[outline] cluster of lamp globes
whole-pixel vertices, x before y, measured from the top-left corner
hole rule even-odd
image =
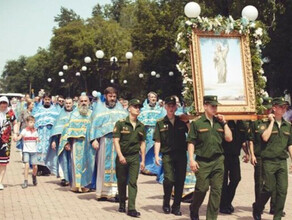
[[[104,53],[102,50],[97,50],[95,54],[98,59],[103,59],[105,54]],[[131,52],[126,52],[125,56],[127,60],[131,60],[133,57],[133,53]],[[84,58],[84,62],[88,64],[89,62],[90,64],[92,60],[91,57],[88,56]],[[110,62],[117,62],[118,60],[118,58],[114,56],[110,58]]]
[[[150,75],[151,73],[151,76],[158,78],[160,78],[160,74],[158,73],[155,72],[157,71],[151,71]],[[144,76],[143,72],[142,74],[141,72],[138,76],[140,77],[138,78],[143,78]],[[174,74],[173,70],[172,72],[171,70],[169,73],[169,76],[173,76]]]
[[[95,54],[98,59],[103,59],[104,55],[104,52],[101,50],[97,50]],[[127,60],[131,60],[133,57],[133,53],[131,52],[127,52],[125,55],[125,56]],[[84,58],[84,62],[87,64],[91,63],[92,60],[91,57],[88,56]],[[115,56],[114,56],[110,58],[110,62],[117,62],[118,60],[119,59]],[[69,69],[68,65],[63,65],[63,70],[65,71]],[[87,67],[86,66],[82,66],[81,69],[81,71],[87,71]],[[58,74],[61,78],[64,74],[61,70]],[[81,76],[81,74],[80,72],[76,72],[75,76]],[[47,80],[48,82],[52,82],[52,78],[48,78]],[[63,84],[65,81],[65,79],[62,78],[61,81]],[[124,80],[123,83],[126,84],[127,82],[127,80]],[[111,79],[111,83],[114,83],[114,81],[115,80]]]
[[[189,18],[195,18],[199,16],[201,12],[201,8],[199,4],[195,2],[190,2],[185,5],[184,10],[185,15]],[[257,8],[251,5],[247,5],[249,6],[244,7],[242,11],[242,17],[244,17],[250,21],[254,21],[256,20],[258,16],[258,12]]]

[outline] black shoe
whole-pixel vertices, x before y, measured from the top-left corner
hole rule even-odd
[[[255,204],[253,204],[253,206],[252,215],[254,220],[261,220],[262,218],[261,214],[259,212],[255,211]]]
[[[253,212],[252,212],[254,220],[261,220],[261,213],[257,211],[256,212],[255,203],[253,203]]]
[[[181,216],[182,214],[183,213],[179,210],[181,209],[172,209],[171,213],[177,216]]]
[[[32,181],[34,186],[38,185],[37,184],[37,180],[36,176],[32,175]]]
[[[26,179],[22,185],[23,190],[24,189],[28,187],[28,181]]]
[[[120,201],[119,200],[117,197],[111,197],[106,199],[108,200],[107,201],[116,203]]]
[[[170,214],[170,209],[169,200],[167,200],[167,203],[165,199],[163,199],[163,204],[162,208],[164,213],[166,214]]]
[[[127,214],[128,215],[132,217],[140,217],[141,213],[140,215],[140,212],[135,211],[137,210],[129,210]]]
[[[234,207],[230,204],[228,207],[228,208],[231,212],[232,214],[234,211]]]
[[[285,218],[286,214],[283,210],[282,215],[283,218],[284,216]]]
[[[162,208],[164,213],[166,214],[170,214],[170,206],[168,205],[163,205],[163,207]]]
[[[253,216],[254,220],[261,220],[261,214],[257,213],[258,212],[253,211]]]
[[[67,184],[66,180],[64,179],[62,179],[61,182],[61,186],[66,186]]]
[[[225,214],[231,214],[232,213],[230,209],[228,208],[220,208],[219,212]]]
[[[199,220],[199,215],[198,214],[194,214],[192,211],[190,214],[190,219],[193,220]]]
[[[125,204],[120,204],[118,211],[124,213],[126,212]]]

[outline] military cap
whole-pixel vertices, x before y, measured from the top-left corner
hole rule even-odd
[[[170,97],[166,97],[165,100],[165,104],[172,104],[176,105],[176,101],[175,97],[171,96]]]
[[[219,104],[217,96],[209,95],[207,95],[203,97],[203,100],[204,104],[210,104],[214,106],[220,105],[220,102]]]
[[[136,106],[137,105],[141,108],[143,106],[140,100],[138,99],[132,99],[130,100],[128,105],[131,106]]]
[[[286,101],[285,101],[284,97],[275,97],[274,99],[273,97],[272,104],[273,105],[281,105],[279,106],[284,105],[288,105],[290,104]]]
[[[263,106],[267,109],[271,109],[272,107],[272,102],[273,98],[269,97],[264,97],[263,100]]]

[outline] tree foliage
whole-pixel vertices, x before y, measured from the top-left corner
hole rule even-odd
[[[62,12],[54,18],[54,21],[57,22],[59,27],[63,27],[70,23],[70,22],[78,20],[81,20],[81,17],[75,13],[72,9],[68,9],[64,7],[61,7],[60,11]]]
[[[162,98],[172,94],[176,94],[181,97],[182,85],[182,78],[176,67],[179,57],[174,49],[180,20],[183,15],[184,6],[189,0],[137,0],[133,1],[127,0],[112,0],[112,3],[103,6],[96,4],[92,10],[92,17],[86,20],[82,18],[72,10],[62,7],[59,14],[54,19],[58,26],[53,29],[53,36],[47,49],[40,48],[34,56],[28,57],[22,56],[15,60],[8,61],[5,66],[1,81],[4,91],[28,92],[30,83],[36,91],[43,87],[54,94],[73,95],[78,94],[82,91],[103,90],[106,86],[111,85],[110,80],[115,79],[115,85],[120,88],[120,95],[126,98],[137,97],[144,98],[149,90],[154,90],[160,94]],[[291,68],[291,40],[289,35],[291,27],[290,23],[291,17],[291,1],[283,0],[276,1],[272,0],[197,0],[201,7],[203,16],[214,17],[219,14],[226,16],[232,15],[235,19],[240,18],[243,7],[250,4],[256,6],[259,12],[259,19],[268,27],[271,38],[271,43],[267,45],[263,52],[265,56],[270,58],[270,63],[264,65],[268,80],[268,89],[271,93],[278,94],[282,93],[284,89],[290,89],[291,79],[289,72]],[[94,53],[99,49],[103,50],[105,54],[103,62],[97,60]],[[112,56],[116,56],[123,63],[118,66],[114,66],[108,61]],[[130,69],[124,56],[127,51],[133,52],[134,56],[130,63]],[[58,71],[63,71],[66,82],[62,84],[58,75]],[[85,64],[84,59],[88,55],[93,61],[89,64]],[[150,71],[156,71],[161,77],[157,78],[150,75]],[[70,67],[66,72],[62,70],[64,63]],[[81,67],[85,65],[89,68],[85,72],[81,71]],[[141,80],[138,76],[139,72],[145,74]],[[49,77],[53,79],[51,85],[46,81]],[[76,77],[75,72],[81,72],[81,77]],[[169,76],[170,71],[174,71],[174,77]],[[124,85],[123,81],[127,79],[128,83]],[[280,84],[278,78],[283,79]]]

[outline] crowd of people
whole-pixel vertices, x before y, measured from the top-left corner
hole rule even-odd
[[[218,100],[216,96],[204,96],[204,114],[191,121],[186,107],[181,104],[177,96],[166,97],[163,102],[155,92],[149,92],[145,101],[137,99],[127,100],[118,98],[118,91],[112,87],[107,87],[104,94],[89,98],[84,92],[80,97],[66,98],[62,96],[54,97],[45,92],[31,100],[28,94],[21,101],[11,100],[11,108],[7,97],[0,97],[0,125],[1,129],[0,150],[0,190],[4,190],[3,181],[10,154],[10,144],[12,139],[17,142],[17,148],[21,150],[24,167],[24,175],[23,190],[29,186],[28,175],[30,166],[32,170],[32,184],[37,186],[37,176],[54,174],[61,179],[61,186],[69,186],[72,191],[81,193],[95,190],[97,199],[119,202],[118,212],[124,212],[133,217],[138,217],[142,214],[136,210],[137,182],[139,174],[156,176],[157,182],[163,184],[163,192],[162,211],[166,214],[182,215],[180,208],[182,201],[190,202],[190,217],[194,220],[198,220],[200,207],[210,187],[210,194],[206,215],[207,219],[217,219],[218,212],[231,214],[235,211],[232,203],[240,178],[240,153],[244,151],[244,162],[250,161],[255,170],[255,200],[253,206],[253,219],[261,219],[261,214],[267,202],[271,198],[270,213],[274,215],[274,220],[285,216],[284,207],[288,184],[288,171],[287,164],[288,152],[292,158],[292,130],[290,122],[286,121],[288,102],[281,97],[265,98],[263,105],[266,110],[264,118],[256,121],[226,120],[224,116],[217,113]],[[128,206],[126,206],[127,192],[128,185]],[[170,207],[172,192],[174,200]]]

